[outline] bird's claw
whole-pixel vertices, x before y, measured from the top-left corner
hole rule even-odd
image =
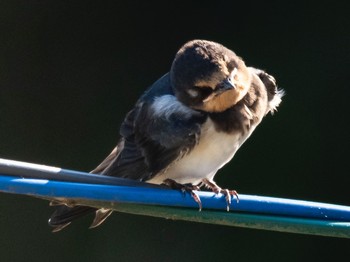
[[[238,194],[235,190],[221,189],[218,191],[223,194],[225,197],[227,205],[227,211],[229,211],[231,203],[232,197],[235,197],[236,198],[236,202],[239,203],[239,199]]]
[[[189,184],[182,184],[178,183],[174,180],[170,179],[165,179],[162,183],[173,189],[176,189],[181,190],[185,196],[186,192],[190,193],[191,195],[195,201],[199,206],[199,211],[203,210],[202,209],[202,203],[199,196],[195,191],[196,191],[200,190],[199,186],[197,186]],[[229,211],[233,196],[235,198],[236,198],[237,203],[239,202],[239,198],[238,193],[234,190],[223,189],[218,186],[214,181],[211,181],[207,179],[203,179],[203,184],[207,186],[209,188],[216,194],[222,193],[225,197],[227,205],[227,211]]]
[[[190,193],[193,198],[198,205],[199,207],[199,211],[203,210],[202,209],[202,203],[199,196],[195,191],[197,191],[201,189],[197,186],[188,184],[181,184],[171,179],[166,179],[162,182],[166,185],[172,188],[173,189],[180,189],[185,197],[186,192]]]
[[[199,196],[194,190],[190,190],[190,193],[193,198],[197,203],[199,206],[199,211],[203,210],[202,209],[202,204]]]
[[[218,186],[214,181],[211,181],[207,179],[205,179],[201,182],[208,187],[216,194],[222,193],[225,197],[227,205],[227,211],[229,211],[231,202],[232,201],[232,197],[235,197],[238,204],[239,202],[239,198],[238,193],[234,190],[223,189]]]
[[[236,202],[239,203],[239,196],[236,190],[228,190],[230,194],[231,195],[236,198]]]

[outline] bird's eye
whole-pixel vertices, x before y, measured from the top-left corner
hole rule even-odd
[[[194,85],[193,90],[197,92],[197,96],[195,97],[202,99],[202,100],[209,96],[210,95],[214,92],[213,88],[204,86],[195,86]]]
[[[214,91],[211,87],[201,86],[193,86],[187,90],[187,93],[193,98],[203,99],[204,98],[210,95]]]

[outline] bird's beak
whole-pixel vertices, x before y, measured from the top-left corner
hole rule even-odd
[[[207,102],[213,98],[218,96],[226,91],[231,90],[236,88],[236,85],[231,81],[232,80],[228,78],[224,80],[217,85],[213,93],[208,96],[203,102]]]
[[[217,85],[213,93],[210,95],[204,100],[203,101],[204,103],[207,102],[213,98],[218,96],[226,91],[233,90],[231,89],[236,89],[236,86],[234,82],[235,76],[237,73],[237,68],[234,68],[234,69],[230,75],[228,77],[218,84]]]
[[[237,88],[234,82],[234,78],[237,73],[237,68],[235,68],[229,76],[220,83],[218,84],[216,89],[216,93],[220,93],[219,94],[229,90]]]
[[[233,89],[237,88],[236,87],[236,86],[233,82],[231,78],[227,78],[221,82],[217,87],[216,91],[220,93]]]

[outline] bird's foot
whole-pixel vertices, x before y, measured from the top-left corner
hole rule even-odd
[[[238,204],[239,200],[239,198],[238,193],[234,190],[223,189],[220,187],[213,181],[207,179],[203,179],[202,183],[207,187],[209,188],[216,194],[222,193],[225,197],[227,205],[227,211],[229,211],[229,208],[231,203],[232,197],[235,197]]]
[[[168,186],[173,189],[181,190],[183,193],[184,194],[187,192],[191,194],[191,195],[195,201],[199,206],[199,211],[203,210],[202,209],[202,204],[199,196],[195,191],[195,190],[199,190],[201,189],[197,186],[190,184],[182,184],[178,183],[174,180],[170,179],[166,179],[162,182],[167,186]]]

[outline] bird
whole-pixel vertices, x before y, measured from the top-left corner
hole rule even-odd
[[[201,208],[201,202],[196,191],[203,187],[210,189],[216,194],[221,193],[225,195],[228,209],[232,197],[239,199],[236,191],[222,188],[215,183],[214,177],[218,170],[228,163],[268,113],[274,114],[281,102],[285,92],[277,86],[275,78],[264,70],[247,66],[242,58],[229,48],[217,42],[203,39],[194,39],[186,42],[178,49],[168,71],[145,90],[133,107],[126,115],[120,127],[120,139],[115,148],[91,173],[137,180],[152,184],[164,185],[168,187],[190,193]],[[73,206],[68,203],[52,201],[50,205],[57,206],[48,223],[53,227],[53,232],[59,232],[77,218],[88,213],[96,212],[90,228],[98,227],[111,214],[113,210],[83,206]]]

